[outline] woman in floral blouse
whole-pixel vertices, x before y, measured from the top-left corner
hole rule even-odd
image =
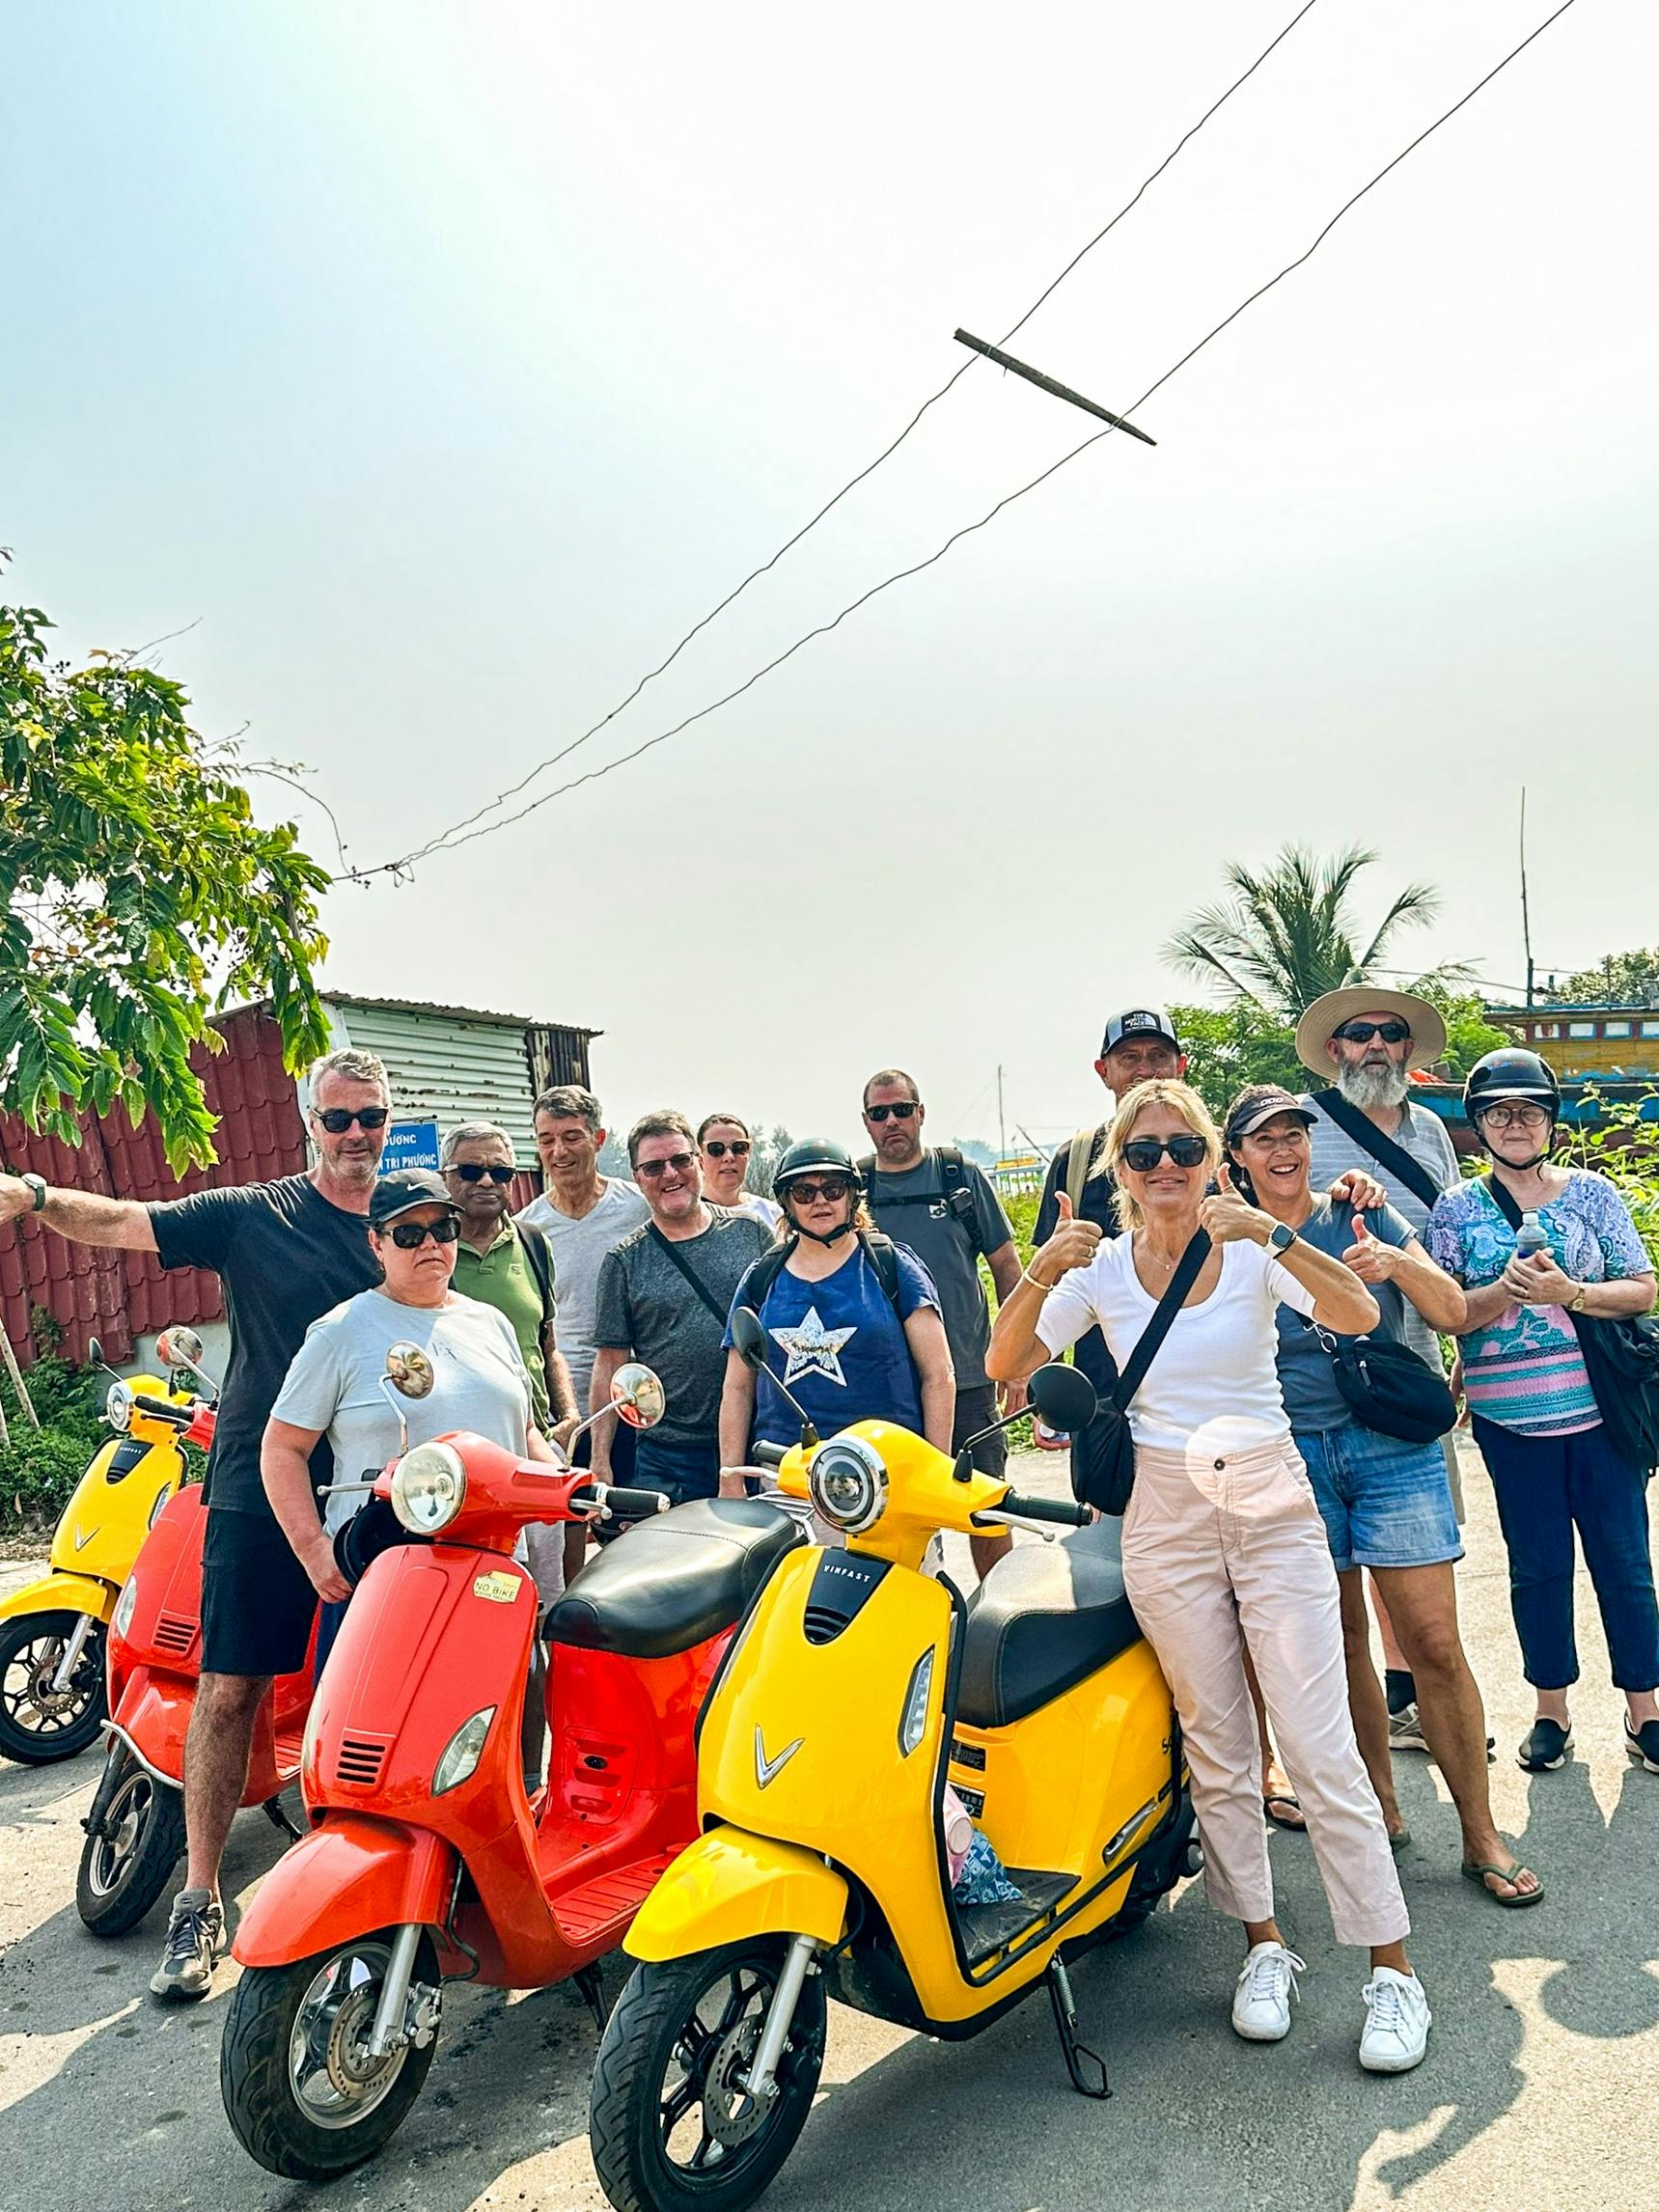
[[[1622,1458],[1607,1437],[1579,1346],[1573,1315],[1629,1316],[1652,1310],[1656,1289],[1654,1270],[1618,1192],[1604,1176],[1549,1162],[1561,1096],[1554,1076],[1539,1056],[1511,1047],[1487,1055],[1469,1075],[1464,1101],[1498,1182],[1548,1241],[1528,1254],[1481,1177],[1452,1187],[1432,1208],[1426,1239],[1431,1256],[1467,1289],[1468,1328],[1460,1339],[1465,1391],[1476,1442],[1491,1475],[1510,1568],[1511,1603],[1527,1678],[1536,1693],[1536,1721],[1518,1752],[1523,1768],[1559,1769],[1573,1739],[1567,1694],[1579,1674],[1572,1621],[1575,1523],[1606,1629],[1614,1682],[1626,1694],[1626,1748],[1648,1771],[1659,1775],[1659,1618],[1649,1547],[1645,1491],[1648,1471]]]

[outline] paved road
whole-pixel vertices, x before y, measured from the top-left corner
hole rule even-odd
[[[1236,1943],[1192,1885],[1130,1942],[1085,1962],[1076,1978],[1086,2033],[1108,2060],[1115,2097],[1099,2106],[1070,2094],[1040,1998],[969,2046],[941,2047],[837,2010],[819,2109],[765,2206],[778,2212],[1371,2212],[1400,2204],[1416,2212],[1649,2212],[1659,2035],[1659,1781],[1626,1766],[1599,1627],[1584,1606],[1578,1758],[1557,1776],[1524,1777],[1508,1756],[1527,1720],[1488,1490],[1471,1471],[1471,1561],[1462,1571],[1465,1619],[1502,1753],[1493,1772],[1501,1821],[1552,1885],[1543,1907],[1503,1914],[1458,1878],[1456,1829],[1432,1767],[1402,1756],[1401,1799],[1418,1840],[1401,1865],[1418,1927],[1413,1947],[1437,2009],[1429,2060],[1402,2080],[1371,2080],[1354,2064],[1361,1962],[1335,1949],[1306,1840],[1279,1835],[1272,1844],[1288,1931],[1312,1965],[1290,2041],[1275,2048],[1243,2046],[1225,2026]],[[41,2212],[145,2212],[371,2204],[387,2212],[575,2212],[602,2206],[582,2133],[594,2031],[569,1994],[451,1993],[441,2050],[424,2100],[380,2162],[324,2192],[277,2182],[245,2160],[223,2121],[215,2075],[224,1994],[196,2008],[160,2010],[143,1993],[163,1928],[160,1911],[130,1939],[99,1946],[79,1926],[72,1879],[95,1761],[58,1770],[0,1769],[0,2206]],[[244,1899],[278,1852],[278,1837],[254,1813],[237,1825],[227,1886]]]

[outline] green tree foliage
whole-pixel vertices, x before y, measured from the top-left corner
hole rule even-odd
[[[1260,872],[1234,862],[1225,871],[1230,897],[1192,914],[1164,948],[1164,957],[1182,972],[1221,987],[1231,999],[1249,1001],[1266,1014],[1291,1021],[1323,993],[1372,976],[1399,929],[1427,923],[1438,909],[1438,895],[1425,884],[1410,884],[1397,893],[1369,936],[1360,936],[1350,901],[1356,878],[1380,856],[1356,845],[1325,859],[1304,847],[1288,845]]]
[[[207,1015],[235,1000],[268,997],[281,1031],[286,1061],[294,1068],[326,1048],[327,1027],[312,975],[325,949],[316,899],[329,878],[297,845],[294,826],[259,827],[235,774],[235,749],[207,744],[188,724],[183,689],[128,655],[99,655],[84,670],[46,660],[47,619],[35,607],[0,608],[0,1104],[33,1127],[77,1141],[76,1110],[103,1113],[119,1098],[136,1125],[149,1106],[174,1171],[213,1161],[213,1121],[189,1058],[193,1045],[221,1048]]]
[[[1188,1056],[1187,1077],[1218,1119],[1243,1086],[1258,1083],[1279,1083],[1298,1093],[1308,1087],[1309,1078],[1296,1057],[1292,1025],[1263,1010],[1254,1000],[1242,997],[1227,1008],[1176,1005],[1169,1009]]]
[[[1659,1004],[1659,947],[1606,955],[1599,965],[1555,981],[1553,994],[1569,1003],[1607,1003],[1615,1005],[1639,1005]]]

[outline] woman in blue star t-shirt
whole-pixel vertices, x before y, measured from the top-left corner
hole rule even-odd
[[[926,1269],[904,1246],[894,1246],[898,1269],[897,1299],[890,1300],[863,1237],[872,1232],[850,1156],[837,1144],[809,1142],[790,1147],[773,1184],[782,1208],[786,1257],[758,1309],[767,1340],[767,1362],[825,1438],[859,1421],[877,1419],[901,1424],[948,1453],[954,1411],[954,1379],[936,1288]],[[792,1447],[800,1438],[800,1421],[767,1373],[756,1374],[734,1351],[729,1326],[725,1340],[728,1358],[719,1426],[723,1495],[743,1496],[753,1479],[741,1473],[754,1440]],[[776,1265],[762,1258],[738,1285],[733,1308],[754,1303],[749,1287],[756,1270]],[[800,1511],[769,1486],[760,1493]]]

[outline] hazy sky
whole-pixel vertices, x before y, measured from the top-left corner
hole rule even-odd
[[[565,6],[493,0],[80,5],[11,12],[0,107],[9,297],[0,358],[0,540],[15,548],[6,593],[46,607],[74,656],[200,622],[164,651],[209,733],[248,723],[253,755],[310,762],[359,864],[405,852],[580,733],[889,438],[957,363],[956,323],[997,339],[1295,10],[1295,0],[1076,5]],[[1445,916],[1400,960],[1474,957],[1500,983],[1519,980],[1515,794],[1531,787],[1535,952],[1562,966],[1656,939],[1653,132],[1659,14],[1646,0],[1584,0],[1343,222],[1319,253],[1144,408],[1156,451],[1116,437],[683,738],[394,886],[333,894],[329,982],[600,1027],[594,1072],[614,1121],[664,1099],[851,1133],[861,1077],[891,1059],[920,1074],[936,1134],[994,1135],[998,1062],[1011,1120],[1058,1136],[1092,1109],[1101,1016],[1129,998],[1187,995],[1157,948],[1234,856],[1260,862],[1286,839],[1381,847],[1373,902],[1410,875],[1443,886]],[[1015,351],[1122,409],[1218,318],[1306,245],[1346,197],[1549,12],[1549,0],[1323,0],[1018,337]],[[883,574],[923,555],[1088,432],[1083,416],[980,363],[877,475],[569,764],[597,765],[711,699]],[[307,839],[332,861],[328,823],[305,806]]]

